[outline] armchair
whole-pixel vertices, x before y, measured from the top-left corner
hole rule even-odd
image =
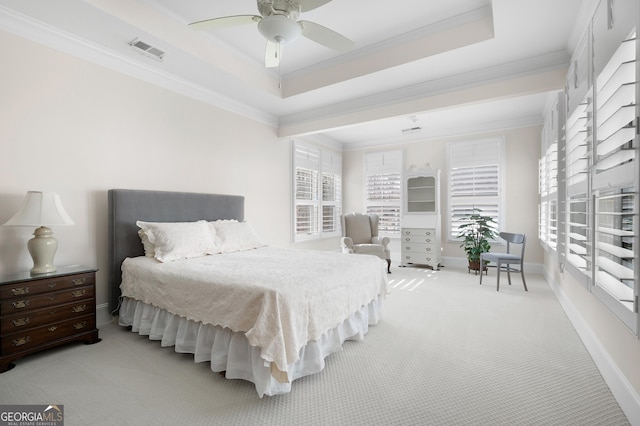
[[[387,272],[390,273],[390,267],[391,263],[390,256],[390,250],[388,246],[390,241],[388,237],[382,237],[378,236],[378,229],[379,217],[375,214],[370,215],[357,213],[352,213],[341,216],[342,233],[341,246],[342,252],[348,254],[365,254],[376,255],[387,262]]]

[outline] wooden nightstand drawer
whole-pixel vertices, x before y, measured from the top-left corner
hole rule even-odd
[[[51,323],[82,316],[95,313],[95,303],[86,300],[73,303],[53,306],[48,308],[28,311],[10,316],[4,317],[0,323],[0,334],[12,333],[31,328]]]
[[[25,351],[43,344],[47,344],[62,338],[85,331],[89,331],[95,329],[95,315],[85,316],[34,328],[28,330],[0,336],[0,350],[4,353],[8,353],[16,351]]]
[[[95,343],[100,341],[96,324],[95,285],[95,269],[78,265],[63,267],[52,273],[32,275],[27,271],[11,275],[0,277],[0,373],[9,370],[14,366],[13,362],[29,354],[71,342]]]
[[[83,274],[67,276],[56,277],[27,282],[18,282],[11,285],[7,285],[0,287],[0,298],[4,300],[15,297],[21,298],[37,294],[77,287],[83,285],[94,284],[94,273]]]
[[[47,294],[42,294],[37,296],[18,298],[4,301],[0,303],[0,316],[3,316],[19,312],[42,308],[49,306],[56,305],[87,299],[92,299],[94,296],[94,286],[86,286],[63,291],[51,292]]]

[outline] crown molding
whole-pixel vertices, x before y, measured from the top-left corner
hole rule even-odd
[[[488,4],[487,6],[466,12],[460,14],[440,21],[435,23],[382,41],[332,58],[315,64],[286,74],[282,76],[283,84],[290,80],[309,74],[325,70],[369,56],[375,53],[420,40],[428,36],[435,34],[492,16],[492,7]]]
[[[395,146],[419,142],[427,142],[437,140],[457,138],[472,135],[477,136],[478,134],[489,133],[521,128],[525,128],[539,126],[543,125],[543,117],[536,115],[531,115],[505,120],[498,120],[490,122],[486,122],[479,125],[470,125],[468,126],[460,125],[453,129],[449,128],[433,132],[422,132],[408,136],[400,136],[396,137],[342,144],[343,151],[351,151],[388,146]]]
[[[0,29],[54,49],[144,81],[225,110],[254,120],[272,127],[277,127],[278,123],[277,117],[264,111],[252,107],[185,79],[179,78],[172,74],[134,60],[114,51],[15,11],[4,6],[0,6]]]
[[[364,111],[370,109],[372,105],[379,107],[389,106],[401,102],[405,102],[446,93],[455,90],[461,90],[503,80],[532,75],[568,66],[569,56],[567,52],[563,50],[534,57],[455,75],[400,88],[393,90],[340,103],[328,105],[303,112],[280,117],[280,127],[297,125],[315,121],[321,118],[331,118]]]

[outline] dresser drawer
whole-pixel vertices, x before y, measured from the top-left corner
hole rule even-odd
[[[86,331],[90,331],[95,329],[95,315],[89,315],[30,329],[6,335],[0,336],[0,349],[2,354],[28,350],[43,344],[51,343],[57,339],[68,337]]]
[[[79,302],[62,305],[58,305],[43,309],[26,311],[22,313],[4,317],[0,323],[0,334],[6,334],[61,321],[94,313],[96,304],[91,301],[79,301]]]
[[[402,228],[401,232],[403,236],[431,236],[435,238],[436,234],[436,233],[435,229],[427,228]]]
[[[82,286],[90,284],[94,284],[94,279],[95,275],[92,273],[81,274],[66,276],[62,276],[49,278],[27,282],[19,282],[12,284],[4,285],[0,287],[0,299],[5,300],[11,298],[21,298],[33,295]]]
[[[433,244],[428,244],[406,243],[403,242],[402,247],[402,253],[428,253],[426,254],[432,253],[436,253],[439,249],[437,245]]]
[[[402,259],[403,263],[407,263],[426,264],[431,265],[435,262],[439,262],[438,256],[422,253],[402,253]]]
[[[406,242],[435,243],[437,239],[437,234],[435,229],[423,229],[407,228],[403,228],[401,232],[401,241]]]
[[[15,313],[22,312],[45,307],[78,301],[78,300],[91,299],[94,297],[94,285],[89,286],[80,287],[62,291],[51,292],[47,294],[43,294],[29,297],[15,297],[10,300],[5,300],[0,303],[0,316],[3,316]]]

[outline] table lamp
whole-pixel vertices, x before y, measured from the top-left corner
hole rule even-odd
[[[59,195],[53,192],[28,191],[26,196],[18,212],[6,222],[3,226],[35,226],[34,236],[27,245],[34,264],[30,274],[41,274],[57,271],[53,261],[58,244],[57,240],[53,236],[53,232],[48,226],[74,225],[73,220],[68,215],[63,207]]]

